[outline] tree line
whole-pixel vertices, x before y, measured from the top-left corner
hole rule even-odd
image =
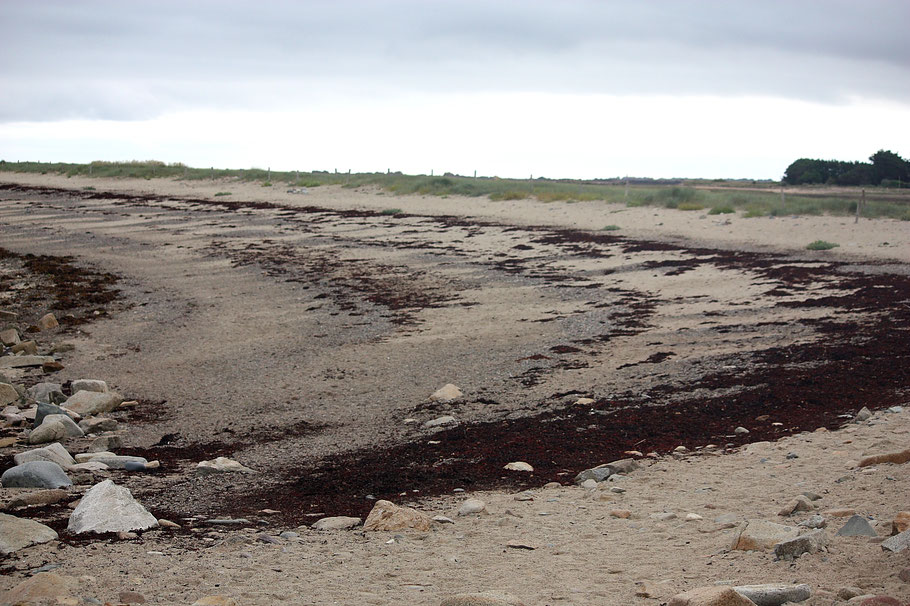
[[[910,187],[910,162],[890,151],[880,150],[868,158],[870,162],[849,162],[833,160],[824,160],[801,158],[790,164],[785,171],[783,182],[795,185],[806,184],[858,185],[893,187]]]

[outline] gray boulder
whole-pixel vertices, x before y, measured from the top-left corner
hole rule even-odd
[[[57,405],[44,402],[39,402],[37,406],[33,427],[39,427],[48,415],[62,415],[66,414],[64,410]]]
[[[100,462],[112,469],[127,469],[128,466],[135,465],[141,465],[141,469],[145,469],[149,462],[143,457],[123,455],[118,455],[108,452],[101,452],[94,456],[86,457],[77,455],[76,459],[80,462]],[[134,471],[139,468],[133,468]],[[89,454],[96,454],[94,453],[86,453]]]
[[[615,461],[582,471],[575,477],[574,482],[579,485],[588,479],[592,479],[597,482],[601,482],[616,474],[627,474],[638,469],[641,466],[634,459],[628,458]]]
[[[73,381],[71,385],[71,389],[73,393],[84,390],[85,391],[90,391],[102,393],[108,392],[109,390],[106,382],[102,380],[90,379],[79,379]]]
[[[26,547],[37,544],[44,543],[58,538],[57,533],[49,527],[34,521],[0,513],[0,555],[7,555]]]
[[[71,515],[68,524],[68,531],[77,534],[92,532],[100,533],[107,532],[126,532],[158,527],[157,519],[135,500],[127,488],[118,486],[110,480],[106,480],[91,488],[83,497],[80,503]]]
[[[77,392],[63,403],[64,407],[77,413],[83,416],[95,415],[112,411],[120,405],[123,401],[123,397],[115,392],[108,392],[104,393],[82,390]]]
[[[112,431],[116,431],[119,427],[118,421],[114,419],[101,417],[89,417],[79,422],[79,427],[87,434],[94,434]]]
[[[62,391],[62,385],[58,383],[46,382],[38,383],[28,389],[28,396],[38,403],[45,403],[56,404],[65,401],[66,397]]]
[[[840,530],[839,529],[835,536],[847,536],[845,537],[861,536],[876,537],[878,534],[865,518],[859,515],[852,515]]]
[[[68,430],[64,423],[56,419],[52,419],[45,422],[31,431],[27,440],[29,444],[41,444],[61,440],[67,437]]]
[[[818,529],[806,533],[795,538],[778,543],[774,547],[775,558],[779,560],[791,560],[797,558],[806,553],[814,553],[822,550],[827,545],[827,538],[824,529]]]
[[[41,488],[61,488],[71,486],[72,481],[58,464],[50,461],[30,461],[9,469],[0,476],[0,482],[4,487]]]
[[[60,443],[56,442],[45,447],[37,448],[14,455],[14,462],[19,465],[33,461],[50,461],[57,464],[63,469],[75,464],[75,461],[66,449]]]
[[[734,587],[734,591],[751,600],[758,606],[778,606],[790,602],[801,602],[807,600],[811,595],[811,587],[806,584],[793,585],[775,584],[760,584]]]
[[[66,437],[84,437],[84,432],[67,414],[54,414],[52,415],[47,415],[42,423],[42,424],[50,422],[58,422],[62,424],[66,431]]]
[[[910,530],[907,530],[891,537],[881,543],[882,550],[897,553],[904,551],[910,546]]]

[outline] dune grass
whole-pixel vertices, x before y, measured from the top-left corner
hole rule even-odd
[[[7,162],[0,160],[0,171],[114,178],[167,178],[191,180],[229,180],[258,183],[264,187],[315,187],[332,185],[350,188],[373,187],[398,195],[413,195],[485,197],[497,201],[529,199],[547,203],[562,202],[601,201],[629,206],[659,206],[691,211],[709,209],[708,214],[730,214],[738,212],[745,218],[796,215],[853,215],[860,195],[858,190],[845,188],[832,195],[818,195],[810,189],[787,190],[782,201],[778,185],[772,182],[712,180],[682,180],[658,181],[634,180],[627,186],[622,179],[587,180],[527,179],[505,179],[494,177],[470,177],[447,174],[441,176],[407,175],[397,172],[375,173],[345,173],[322,171],[274,171],[259,168],[239,169],[195,168],[181,163],[166,163],[154,160],[122,162],[95,161],[88,164],[26,162]],[[910,220],[910,192],[904,198],[893,198],[896,189],[866,188],[870,195],[861,215],[869,218],[884,217]],[[876,200],[876,192],[887,193],[893,197],[880,196]],[[736,186],[757,187],[744,191]]]

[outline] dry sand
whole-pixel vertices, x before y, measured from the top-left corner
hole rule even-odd
[[[218,442],[261,474],[253,479],[189,482],[182,467],[152,478],[116,476],[155,511],[216,516],[235,493],[287,483],[287,469],[360,448],[381,455],[396,444],[419,443],[444,435],[420,429],[420,422],[451,412],[463,423],[494,424],[565,411],[581,395],[600,400],[646,397],[652,389],[695,387],[702,378],[737,365],[748,370],[754,351],[812,345],[827,338],[813,323],[821,319],[867,327],[877,316],[870,310],[798,305],[811,298],[843,294],[845,275],[907,275],[910,231],[903,222],[830,217],[748,219],[643,207],[388,195],[374,190],[315,188],[303,195],[246,183],[108,180],[2,173],[0,183],[172,196],[174,201],[143,202],[4,194],[0,214],[3,247],[22,253],[67,254],[121,276],[125,306],[76,333],[62,378],[97,377],[146,402],[166,400],[151,419],[138,419],[129,426],[128,446],[148,450],[165,435],[178,433],[181,447]],[[0,590],[12,586],[29,570],[49,561],[81,580],[80,593],[115,602],[119,590],[138,590],[153,604],[187,604],[204,595],[225,594],[244,604],[437,604],[449,594],[493,589],[512,593],[529,604],[658,604],[684,589],[717,583],[802,582],[816,590],[808,604],[833,604],[832,592],[849,585],[906,599],[910,592],[896,574],[910,564],[905,554],[887,554],[866,539],[833,538],[829,551],[784,564],[766,553],[728,552],[732,531],[712,522],[721,512],[773,520],[783,503],[805,490],[821,494],[820,508],[848,507],[875,519],[880,536],[888,534],[894,513],[906,509],[907,465],[862,470],[850,469],[861,454],[906,448],[910,415],[882,413],[868,423],[833,432],[804,433],[739,447],[727,454],[653,460],[627,478],[589,491],[572,486],[542,490],[541,484],[597,462],[580,455],[575,467],[535,459],[534,501],[514,501],[509,490],[417,500],[417,507],[456,519],[427,533],[319,533],[302,528],[300,540],[256,541],[258,530],[144,533],[140,541],[32,547],[11,557]],[[786,280],[729,264],[701,263],[708,250],[775,253],[775,267],[827,268],[832,261],[850,264],[847,273],[820,274],[784,294],[767,294]],[[552,235],[566,229],[597,230],[611,223],[628,242],[676,243],[682,250],[566,241]],[[269,203],[339,211],[298,215],[270,208],[217,209],[179,201],[185,198]],[[452,406],[427,406],[427,395],[447,382],[457,383],[468,396]],[[489,513],[464,518],[453,515],[467,495],[484,499]],[[609,314],[619,308],[631,313],[652,304],[645,328]],[[808,253],[804,245],[818,238],[841,243],[834,251]],[[260,529],[272,535],[297,527],[281,516]],[[346,211],[390,209],[414,215],[399,219]],[[583,351],[555,357],[553,346],[582,343]],[[638,581],[649,581],[654,598],[635,597]],[[858,395],[831,405],[855,412]],[[633,511],[629,520],[609,516],[617,508]],[[897,395],[869,407],[907,403]],[[662,522],[650,516],[664,511],[678,516]],[[533,550],[506,547],[511,540],[528,544]],[[302,501],[297,516],[314,511]],[[363,469],[341,467],[353,477]],[[688,512],[704,519],[684,522]],[[413,503],[413,493],[395,500]]]

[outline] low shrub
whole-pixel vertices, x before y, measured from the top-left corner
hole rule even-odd
[[[838,245],[840,244],[828,242],[823,240],[817,240],[805,246],[809,250],[829,250],[840,246]]]

